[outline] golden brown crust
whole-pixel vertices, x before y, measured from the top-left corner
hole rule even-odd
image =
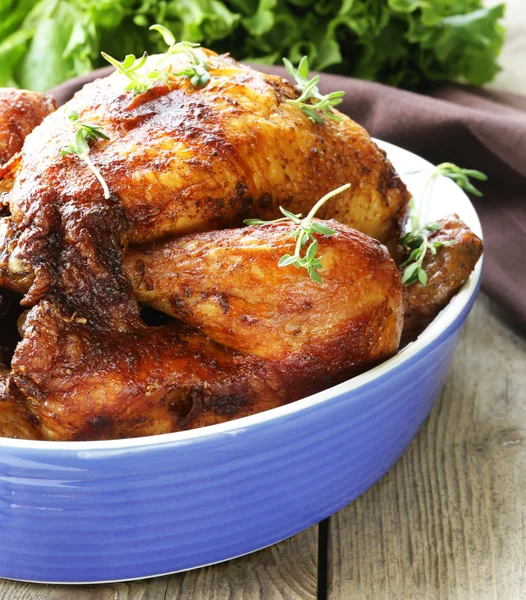
[[[384,247],[377,241],[334,221],[327,221],[336,234],[332,236],[317,235],[323,269],[320,273],[324,284],[313,283],[306,270],[293,267],[280,268],[276,266],[282,255],[294,253],[293,226],[289,223],[281,223],[189,235],[178,239],[171,239],[145,247],[131,248],[125,258],[125,269],[139,301],[150,305],[192,326],[223,345],[247,353],[274,360],[281,360],[295,352],[308,349],[340,337],[346,339],[345,346],[361,346],[356,338],[372,330],[363,328],[363,317],[373,312],[380,313],[386,335],[382,336],[382,345],[371,351],[368,360],[392,354],[396,349],[401,326],[400,304],[402,296],[400,278],[395,264]]]
[[[109,332],[103,337],[81,322],[59,313],[54,305],[44,301],[31,311],[26,323],[26,334],[14,357],[11,376],[17,390],[25,396],[30,412],[38,423],[45,439],[56,440],[109,439],[158,434],[226,420],[250,414],[256,404],[263,411],[283,402],[283,393],[275,381],[276,370],[267,375],[265,365],[225,350],[202,336],[175,324],[153,329],[144,328],[128,332]]]
[[[448,303],[459,290],[471,274],[483,251],[483,244],[481,239],[475,234],[459,219],[458,215],[453,214],[438,221],[440,229],[429,236],[430,242],[447,242],[447,244],[438,248],[435,256],[427,252],[423,266],[428,275],[428,281],[425,288],[418,282],[405,288],[405,299],[404,344],[416,338]]]
[[[122,261],[126,248],[192,232],[239,225],[246,216],[277,217],[279,204],[305,214],[317,199],[340,184],[351,182],[352,188],[324,212],[391,244],[398,236],[408,200],[407,192],[385,157],[363,129],[349,119],[317,125],[285,100],[296,96],[292,85],[279,78],[264,75],[208,51],[212,80],[204,89],[196,89],[182,79],[135,97],[124,91],[127,81],[117,74],[89,85],[27,137],[21,155],[4,169],[3,191],[7,193],[10,216],[3,219],[5,250],[0,250],[0,278],[29,289],[24,301],[31,309],[24,327],[24,337],[13,357],[9,385],[12,394],[22,398],[45,439],[101,439],[147,435],[194,427],[250,414],[303,397],[350,376],[395,352],[400,334],[402,302],[399,277],[388,254],[377,242],[337,224],[338,234],[324,241],[326,271],[340,283],[306,287],[306,271],[278,269],[276,260],[289,243],[283,225],[264,227],[254,236],[268,236],[267,251],[251,258],[268,276],[266,309],[276,315],[276,325],[259,305],[250,312],[236,305],[227,319],[207,317],[205,301],[185,306],[177,316],[218,341],[175,322],[158,328],[146,327],[139,318],[139,308]],[[77,155],[60,156],[71,135],[67,114],[76,109],[82,121],[100,126],[111,140],[92,142],[90,156],[110,187],[112,197],[105,199],[99,182]],[[225,282],[212,260],[195,273],[195,293],[213,284],[234,303],[236,278]],[[225,258],[228,242],[246,236],[246,231],[195,235],[213,253],[214,235]],[[259,344],[243,328],[242,313],[263,321]],[[325,322],[316,327],[314,318],[298,333],[297,322],[309,302]],[[286,286],[302,288],[292,300],[291,322],[281,307]],[[241,245],[239,255],[242,260],[251,253]],[[247,285],[241,292],[249,303],[251,292]],[[278,327],[289,322],[294,326],[282,333]],[[264,337],[277,334],[274,344]]]
[[[135,325],[132,330],[98,332],[84,318],[63,314],[45,300],[32,310],[25,324],[24,340],[19,344],[13,362],[12,377],[46,439],[103,439],[158,434],[210,424],[259,412],[298,399],[344,379],[394,354],[399,344],[403,312],[401,284],[397,269],[386,250],[376,241],[336,223],[330,223],[338,232],[333,237],[319,236],[324,255],[323,286],[311,282],[306,271],[276,266],[280,255],[290,248],[290,225],[284,224],[190,235],[130,253],[126,268],[141,295],[142,286],[154,288],[157,300],[169,291],[180,319],[207,334],[209,338],[176,323],[156,328]],[[247,269],[234,267],[243,264],[266,276],[257,289]],[[186,305],[172,297],[176,279],[178,283]]]
[[[18,402],[15,398],[9,391],[8,381],[9,371],[0,365],[0,437],[34,440],[39,438],[39,433],[37,427],[32,423],[22,402]]]
[[[96,143],[90,154],[124,209],[126,220],[126,237],[132,243],[150,241],[167,235],[239,225],[244,217],[255,215],[264,218],[276,216],[279,204],[298,212],[306,212],[318,198],[339,185],[350,182],[353,187],[324,208],[321,218],[335,218],[387,243],[397,239],[408,202],[408,194],[389,162],[363,129],[344,115],[340,123],[329,120],[323,125],[314,124],[297,108],[285,102],[296,95],[291,84],[280,78],[261,74],[226,57],[210,54],[212,80],[204,89],[195,89],[181,78],[169,88],[163,85],[133,99],[123,91],[127,80],[116,74],[88,85],[55,113],[28,139],[23,153],[18,192],[10,199],[17,226],[24,228],[23,217],[37,203],[36,194],[48,193],[46,204],[58,202],[57,213],[68,198],[88,198],[100,195],[100,186],[85,165],[73,156],[60,158],[60,149],[69,142],[70,135],[67,114],[73,109],[78,111],[82,120],[100,125],[112,141]]]
[[[21,150],[25,139],[30,132],[43,121],[45,117],[56,109],[56,102],[51,96],[30,91],[7,88],[0,88],[0,167]]]

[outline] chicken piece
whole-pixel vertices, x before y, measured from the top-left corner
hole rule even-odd
[[[334,366],[332,352],[337,349],[334,343],[328,345],[324,356],[299,353],[284,361],[271,361],[226,349],[203,336],[178,324],[101,336],[82,324],[57,314],[55,306],[44,301],[31,311],[26,324],[27,337],[19,344],[13,360],[12,377],[18,392],[25,397],[30,414],[39,425],[39,433],[47,440],[93,440],[123,438],[158,434],[210,425],[270,409],[301,398],[342,380],[355,373],[355,365],[340,352]]]
[[[62,313],[46,299],[31,311],[24,325],[24,339],[18,346],[12,364],[12,378],[20,394],[27,398],[30,414],[39,423],[44,439],[103,439],[158,434],[206,425],[259,412],[296,400],[345,379],[396,353],[402,328],[403,298],[398,269],[385,249],[378,242],[337,223],[329,223],[338,232],[332,236],[317,236],[323,256],[322,286],[311,281],[305,269],[281,268],[276,265],[281,254],[294,251],[290,224],[283,223],[191,235],[157,244],[137,256],[131,252],[125,268],[136,284],[139,295],[150,286],[156,289],[156,300],[149,298],[151,304],[174,302],[172,312],[210,337],[176,323],[154,328],[143,326],[102,332],[85,318]]]
[[[25,337],[18,347],[13,360],[11,377],[17,393],[26,398],[27,407],[45,440],[101,440],[153,435],[217,423],[272,408],[293,398],[294,391],[287,390],[275,365],[227,350],[198,334],[177,324],[154,328],[138,327],[133,331],[112,331],[102,335],[80,320],[61,314],[53,304],[45,300],[32,309],[25,324]]]
[[[0,288],[6,289],[25,294],[29,289],[33,281],[33,272],[32,268],[28,262],[18,258],[18,248],[17,241],[18,233],[14,226],[13,221],[11,217],[0,218]]]
[[[39,439],[37,429],[28,417],[25,407],[14,398],[8,391],[8,379],[9,371],[0,365],[0,437],[35,440],[33,439]]]
[[[334,217],[392,246],[397,241],[406,212],[409,195],[387,159],[362,128],[343,114],[341,123],[326,119],[323,125],[312,123],[300,109],[285,102],[298,95],[291,84],[278,77],[265,75],[224,56],[205,51],[211,66],[211,81],[203,88],[195,88],[181,76],[168,85],[160,84],[138,97],[124,91],[128,81],[121,73],[86,85],[71,101],[46,118],[42,126],[28,136],[9,201],[23,256],[31,262],[39,255],[40,270],[35,284],[40,294],[30,296],[33,304],[52,283],[51,265],[70,260],[60,255],[54,230],[70,243],[68,251],[73,254],[78,243],[72,240],[82,218],[113,218],[112,228],[121,243],[143,243],[171,235],[238,225],[248,216],[277,217],[279,205],[304,214],[323,194],[349,181],[353,187],[322,209],[322,218]],[[102,208],[100,183],[77,155],[60,156],[60,150],[71,141],[71,124],[66,115],[77,110],[81,121],[100,126],[110,140],[93,142],[90,154],[109,186],[113,197]],[[78,247],[76,253],[82,272],[89,272],[91,259]],[[174,70],[178,70],[188,58],[178,55],[170,57]],[[149,57],[153,65],[159,58]]]
[[[409,195],[388,161],[362,128],[346,117],[316,125],[286,99],[298,97],[291,84],[240,65],[228,57],[205,51],[210,63],[211,83],[200,89],[181,77],[137,96],[125,91],[127,80],[119,73],[89,85],[27,137],[20,157],[5,166],[2,184],[11,214],[3,220],[5,248],[0,258],[1,277],[21,287],[31,285],[23,304],[33,307],[24,326],[24,336],[13,356],[8,386],[15,398],[22,398],[44,439],[103,439],[153,434],[199,426],[252,413],[294,400],[351,376],[397,351],[402,305],[399,277],[389,256],[373,241],[341,230],[329,240],[324,239],[326,271],[348,285],[351,298],[358,287],[367,297],[354,307],[343,308],[344,296],[337,296],[339,318],[298,333],[297,327],[281,336],[274,345],[276,356],[260,341],[260,357],[240,352],[222,314],[207,318],[207,333],[233,346],[229,349],[178,323],[150,329],[140,320],[139,307],[122,261],[126,248],[185,233],[237,225],[247,216],[278,216],[279,205],[304,213],[325,193],[348,181],[353,187],[322,216],[335,216],[392,246],[404,220]],[[73,136],[69,112],[76,111],[83,122],[99,126],[110,139],[90,142],[90,157],[112,192],[105,198],[101,184],[79,155],[60,155]],[[279,271],[272,248],[252,258],[255,268],[260,260],[274,281],[303,287],[308,275],[304,270]],[[312,299],[304,288],[297,311],[322,299],[327,302],[329,288],[309,283]],[[242,349],[251,348],[236,305],[232,315]],[[269,227],[270,245],[284,245],[283,226]],[[189,322],[204,328],[203,305],[195,306]],[[282,300],[275,292],[266,309],[280,315]],[[364,280],[359,261],[368,261],[374,272]],[[215,288],[234,294],[217,272]],[[176,71],[188,60],[180,55],[170,58]],[[293,342],[295,333],[304,341]]]
[[[401,330],[401,282],[396,266],[383,246],[373,239],[334,221],[328,221],[329,226],[338,233],[332,236],[318,236],[324,285],[314,284],[305,270],[298,271],[295,267],[277,268],[281,255],[294,252],[295,243],[290,235],[292,227],[289,222],[187,235],[180,238],[170,238],[152,245],[130,248],[124,259],[124,269],[138,300],[180,320],[227,347],[266,358],[279,360],[296,351],[304,351],[327,339],[343,339],[346,345],[353,336],[352,348],[361,349],[361,335],[368,338],[368,361],[373,361],[375,356],[384,357],[392,353]],[[19,278],[12,276],[11,287],[22,293],[26,292],[31,280],[22,273]],[[371,337],[371,315],[379,324],[376,330],[381,338]]]
[[[331,236],[318,235],[319,253],[322,258],[322,285],[312,282],[306,270],[294,267],[278,268],[277,264],[282,255],[294,253],[295,242],[291,237],[294,226],[287,222],[189,235],[176,239],[170,239],[145,247],[131,248],[125,258],[125,270],[132,283],[137,299],[192,326],[224,346],[272,360],[282,360],[296,352],[316,352],[318,346],[334,343],[351,355],[365,350],[368,361],[387,356],[395,351],[402,324],[401,302],[402,294],[400,278],[396,266],[385,248],[379,242],[334,221],[326,223],[337,233]]]
[[[475,234],[454,214],[439,220],[440,229],[429,236],[430,242],[448,242],[448,245],[438,247],[435,256],[427,252],[423,265],[429,280],[424,288],[419,282],[405,288],[405,315],[402,346],[414,340],[449,302],[460,289],[471,274],[483,251],[483,244],[481,239]]]
[[[21,150],[26,136],[37,126],[42,122],[45,117],[56,109],[56,102],[51,96],[30,91],[7,88],[0,88],[0,167]]]

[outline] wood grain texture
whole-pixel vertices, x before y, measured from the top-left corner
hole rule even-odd
[[[237,560],[184,574],[170,578],[166,599],[173,600],[307,600],[316,598],[317,586],[317,567],[318,555],[317,526],[283,543],[255,554]]]
[[[126,583],[83,586],[61,586],[24,583],[0,580],[0,600],[254,600],[310,600],[316,598],[318,573],[317,569],[318,551],[316,526],[281,543],[251,555],[213,566],[165,577]]]
[[[500,310],[487,298],[481,296],[468,320],[445,388],[427,423],[394,469],[366,494],[331,519],[329,534],[328,599],[333,600],[517,600],[526,598],[526,341],[505,322]]]

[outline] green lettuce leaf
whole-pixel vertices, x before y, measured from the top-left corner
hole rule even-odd
[[[44,89],[72,76],[82,74],[105,63],[100,56],[101,48],[118,59],[129,53],[160,52],[165,46],[158,34],[148,30],[151,24],[160,23],[171,29],[177,38],[198,42],[219,52],[229,52],[238,59],[280,64],[283,56],[297,63],[303,54],[309,54],[311,67],[415,89],[431,81],[462,81],[479,86],[491,80],[499,70],[497,59],[504,40],[504,30],[500,24],[505,5],[483,8],[481,0],[0,0],[0,85],[18,85],[34,89]]]

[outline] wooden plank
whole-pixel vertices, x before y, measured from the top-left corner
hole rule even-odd
[[[32,584],[0,580],[0,600],[208,600],[251,599],[270,600],[308,600],[316,598],[317,584],[317,526],[272,547],[248,556],[210,567],[166,577],[127,583],[92,586],[60,586]]]
[[[318,537],[316,526],[282,543],[255,554],[219,565],[171,577],[169,582],[166,600],[232,600],[236,599],[287,600],[307,600],[316,598],[317,588]]]
[[[366,494],[331,519],[329,534],[328,599],[333,600],[490,600],[517,600],[526,598],[526,341],[503,320],[501,311],[487,298],[481,296],[468,320],[445,388],[427,423],[394,469]]]

